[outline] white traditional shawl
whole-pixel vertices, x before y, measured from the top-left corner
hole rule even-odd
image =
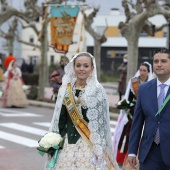
[[[104,89],[97,79],[96,66],[95,59],[92,55],[88,53],[92,59],[94,68],[92,73],[88,78],[86,81],[85,92],[86,100],[88,109],[87,112],[87,117],[89,120],[88,126],[90,130],[91,134],[90,135],[90,139],[93,145],[92,149],[94,154],[98,157],[96,168],[102,169],[103,164],[104,160],[104,151],[108,154],[111,160],[114,165],[116,170],[119,169],[118,165],[115,159],[113,152],[111,136],[110,125],[110,118],[108,100],[107,95]],[[74,56],[72,60],[65,66],[65,74],[62,79],[62,85],[59,90],[56,103],[53,117],[50,128],[49,130],[54,132],[59,133],[59,130],[58,125],[61,108],[63,102],[63,98],[66,91],[67,85],[69,83],[71,83],[72,88],[73,87],[76,80],[74,69],[74,61],[77,57],[78,56],[82,54],[87,54],[87,52],[83,52]]]

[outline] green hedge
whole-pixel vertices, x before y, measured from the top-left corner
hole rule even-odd
[[[101,71],[100,80],[102,82],[117,82],[118,78],[118,75],[113,73]]]
[[[39,76],[40,75],[33,73],[34,74],[24,73],[22,75],[23,80],[26,85],[34,85],[38,86]]]

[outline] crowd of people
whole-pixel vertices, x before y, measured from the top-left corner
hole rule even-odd
[[[170,98],[170,92],[169,88],[170,84],[170,52],[167,48],[162,48],[154,51],[153,56],[153,71],[150,63],[146,62],[141,63],[137,72],[134,77],[130,79],[125,92],[124,98],[118,102],[117,108],[119,108],[120,112],[115,131],[113,141],[114,153],[116,156],[116,160],[123,170],[130,170],[134,169],[141,170],[170,170],[170,162],[168,158],[169,152],[168,147],[170,135],[169,130],[165,130],[169,127],[170,119],[168,112],[169,106],[168,102]]]
[[[60,68],[56,68],[49,78],[49,84],[53,89],[55,104],[54,114],[50,125],[49,132],[59,133],[64,140],[63,148],[59,150],[58,157],[55,156],[56,162],[52,167],[47,166],[55,158],[51,154],[47,156],[44,169],[59,170],[118,170],[120,166],[125,170],[130,170],[134,169],[141,170],[170,170],[169,148],[170,134],[169,130],[170,126],[170,117],[169,113],[170,107],[169,101],[170,97],[170,51],[164,47],[155,51],[153,55],[153,72],[151,63],[145,62],[141,63],[135,75],[127,82],[128,54],[124,55],[122,65],[118,68],[121,72],[120,76],[118,89],[119,95],[119,100],[117,107],[120,111],[113,139],[110,130],[110,121],[109,104],[106,91],[98,80],[95,59],[89,52],[82,52],[77,54],[70,60],[66,57],[61,57],[60,64]],[[2,103],[4,107],[9,107],[13,106],[20,107],[24,107],[28,105],[28,101],[22,88],[23,82],[20,68],[17,65],[15,57],[8,64],[5,76],[3,76],[3,71],[0,66],[0,82],[6,81],[4,92],[2,98]]]
[[[128,160],[133,169],[135,168],[137,163],[136,158],[138,155],[139,162],[139,166],[141,170],[147,169],[166,170],[170,170],[169,149],[170,134],[169,130],[170,119],[169,112],[170,106],[168,103],[170,91],[169,87],[170,85],[170,53],[168,49],[162,48],[155,51],[153,55],[153,70],[157,77],[141,85],[138,91],[138,97],[135,109],[129,140],[128,156]]]

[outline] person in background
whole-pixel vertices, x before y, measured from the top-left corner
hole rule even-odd
[[[22,79],[22,75],[21,71],[17,65],[17,63],[15,60],[11,61],[8,67],[7,73],[8,71],[8,76],[6,85],[3,96],[2,97],[2,106],[5,107],[26,107],[28,105],[28,101],[25,92],[24,93],[22,86],[23,88],[24,83]]]
[[[49,79],[50,85],[53,89],[53,93],[52,100],[56,101],[57,96],[58,92],[59,89],[62,83],[62,78],[64,74],[64,67],[68,64],[69,60],[66,56],[62,56],[60,60],[60,67],[55,69],[52,74],[51,74]]]
[[[28,65],[25,61],[25,59],[23,59],[23,61],[21,65],[21,69],[22,73],[27,73],[28,71]]]
[[[4,87],[3,82],[4,84],[5,79],[2,67],[2,61],[0,58],[0,98],[1,98],[3,93]]]
[[[30,65],[29,63],[27,68],[28,72],[28,73],[32,74],[34,71],[34,65],[31,59],[30,61]]]
[[[12,60],[16,60],[16,59],[12,54],[11,52],[9,55],[9,56],[6,57],[4,61],[4,68],[6,71],[9,65]]]
[[[59,90],[55,108],[53,118],[49,130],[56,133],[59,133],[65,140],[63,148],[59,152],[56,164],[53,170],[81,170],[118,170],[119,168],[114,156],[113,151],[111,140],[110,122],[109,105],[106,92],[102,85],[98,82],[97,78],[95,58],[89,53],[85,52],[80,53],[75,55],[71,61],[65,66],[65,73],[62,80],[62,84]],[[49,156],[49,160],[54,159]]]
[[[139,86],[137,102],[135,108],[132,125],[130,133],[129,143],[128,150],[128,160],[133,169],[135,168],[137,163],[136,159],[136,155],[138,155],[139,162],[140,166],[140,170],[170,170],[170,161],[169,157],[170,153],[170,130],[169,132],[170,126],[170,100],[169,102],[170,96],[170,52],[167,48],[161,48],[154,51],[153,58],[153,70],[157,77]]]
[[[123,57],[123,62],[118,68],[119,73],[120,71],[120,77],[118,81],[118,88],[119,98],[119,102],[122,98],[122,96],[125,92],[126,87],[126,83],[127,69],[128,56],[126,53]]]
[[[152,67],[150,63],[146,62],[144,62],[140,64],[139,69],[133,78],[131,78],[128,84],[128,87],[127,87],[124,99],[128,100],[131,106],[127,105],[127,108],[123,108],[127,110],[121,110],[120,112],[119,122],[116,127],[116,133],[115,131],[114,142],[116,137],[117,139],[118,150],[117,153],[117,160],[119,164],[123,165],[123,169],[126,170],[130,170],[128,167],[126,159],[128,150],[128,146],[130,130],[132,124],[132,120],[134,111],[134,109],[138,95],[139,86],[145,82],[146,82],[152,79],[153,75],[152,71]],[[124,112],[125,114],[123,117],[126,116],[126,121],[127,119],[126,125],[122,120],[122,115]],[[123,101],[122,99],[121,103]]]

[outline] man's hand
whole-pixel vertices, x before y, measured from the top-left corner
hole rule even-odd
[[[135,169],[137,168],[137,162],[136,157],[132,156],[128,156],[128,161],[132,168]]]

